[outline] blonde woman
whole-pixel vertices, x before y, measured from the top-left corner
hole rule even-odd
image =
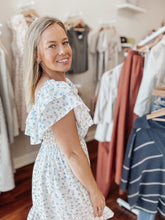
[[[28,220],[82,220],[107,219],[113,215],[110,209],[105,206],[105,199],[98,187],[92,174],[90,167],[86,144],[84,140],[88,127],[92,125],[92,120],[89,114],[89,111],[78,95],[76,87],[64,76],[71,66],[72,56],[72,50],[69,44],[65,28],[62,22],[55,18],[47,17],[41,17],[31,24],[26,35],[24,55],[26,103],[29,113],[26,122],[26,127],[25,134],[30,136],[31,144],[37,144],[42,143],[34,165],[32,183],[32,195],[33,205],[28,215]]]

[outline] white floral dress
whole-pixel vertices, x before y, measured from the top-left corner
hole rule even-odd
[[[81,145],[89,160],[86,144],[84,138],[87,133],[88,128],[93,123],[89,113],[89,110],[78,95],[76,87],[72,84],[70,80],[66,79],[66,82],[62,81],[56,81],[52,79],[47,81],[46,81],[38,93],[36,101],[27,117],[25,134],[30,136],[31,144],[38,144],[42,142],[39,152],[34,165],[32,183],[32,195],[33,205],[28,215],[28,220],[94,220],[93,209],[87,191],[73,173],[64,155],[61,151],[54,137],[51,126],[63,117],[73,109],[76,117],[76,123]],[[107,219],[112,216],[111,210],[106,207],[104,211],[104,219]]]

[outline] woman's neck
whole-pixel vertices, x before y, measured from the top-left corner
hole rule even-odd
[[[54,79],[56,81],[66,81],[66,78],[65,73],[60,73],[62,72],[58,73],[54,73],[53,71],[53,73],[45,71],[43,71],[42,76],[43,77],[49,79]]]

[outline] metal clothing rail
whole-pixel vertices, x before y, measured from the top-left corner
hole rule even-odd
[[[162,27],[158,29],[158,30],[154,32],[150,35],[148,36],[143,40],[138,43],[138,46],[142,46],[149,42],[158,36],[165,32],[165,26]]]

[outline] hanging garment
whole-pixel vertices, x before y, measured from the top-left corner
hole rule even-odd
[[[108,193],[110,185],[108,186],[107,182],[110,183],[114,175],[115,179],[115,183],[120,184],[124,154],[126,147],[129,135],[130,130],[133,126],[136,116],[133,112],[133,108],[141,81],[143,72],[144,62],[144,58],[137,54],[139,53],[130,49],[122,67],[121,73],[119,81],[118,92],[115,109],[112,135],[111,142],[102,143],[101,141],[98,148],[105,148],[109,150],[99,150],[100,154],[98,157],[98,162],[102,157],[101,152],[109,154],[105,157],[108,159],[101,162],[101,164],[106,163],[106,170],[103,171],[101,167],[97,166],[97,181],[99,186],[102,191]],[[103,176],[104,174],[104,178],[100,180],[100,175]],[[105,189],[106,185],[109,187]]]
[[[103,142],[110,142],[112,133],[113,125],[114,113],[117,95],[118,85],[122,67],[123,64],[120,64],[113,69],[111,74],[110,71],[108,71],[104,73],[101,79],[100,87],[97,101],[94,114],[94,118],[93,119],[95,124],[97,124],[95,135],[95,139],[98,141]]]
[[[165,122],[158,122],[151,119],[147,120],[145,115],[136,119],[129,139],[126,151],[123,167],[122,177],[120,187],[122,191],[128,190],[128,201],[131,207],[131,208],[135,208],[154,214],[158,212],[164,216],[165,216],[165,143]]]
[[[97,72],[98,74],[98,57],[97,46],[99,35],[99,30],[93,30],[89,32],[88,37],[88,42],[89,58],[89,69],[91,74],[92,74],[94,82],[96,83],[98,79]]]
[[[64,155],[60,149],[54,137],[51,126],[62,118],[73,109],[75,113],[77,127],[81,145],[89,161],[89,158],[86,144],[84,139],[87,133],[88,129],[93,123],[89,113],[89,110],[78,95],[77,90],[73,83],[66,78],[66,82],[62,81],[56,81],[52,79],[45,82],[44,86],[40,90],[37,96],[36,102],[33,106],[27,118],[25,134],[30,136],[31,144],[37,144],[43,142],[35,162],[33,174],[33,205],[30,211],[27,219],[30,220],[39,219],[46,220],[48,219],[65,220],[71,219],[76,220],[94,220],[93,208],[87,191],[73,173]],[[111,217],[112,212],[107,206],[103,213],[103,219],[105,220]]]
[[[100,30],[99,39],[97,45],[97,50],[99,54],[98,73],[98,80],[100,80],[103,73],[115,67],[118,63],[118,52],[121,51],[121,47],[120,38],[118,33],[115,28],[103,28],[101,32]]]
[[[25,131],[25,122],[27,115],[24,92],[24,88],[23,69],[23,51],[25,36],[28,26],[24,17],[22,14],[21,14],[13,16],[9,21],[8,23],[10,30],[11,28],[13,38],[12,39],[12,45],[11,43],[14,60],[13,65],[14,73],[12,77],[13,78],[14,88],[14,95],[17,111],[19,127],[21,131]]]
[[[85,30],[80,32],[75,30],[74,27],[72,27],[68,30],[67,31],[68,38],[72,49],[72,62],[70,70],[67,73],[71,74],[76,73],[83,73],[87,71],[88,69],[88,35],[89,29],[87,25],[85,25],[84,29]]]
[[[97,98],[100,87],[100,81],[103,74],[105,72],[115,67],[118,63],[118,53],[121,49],[121,47],[120,38],[118,33],[114,27],[108,27],[106,28],[101,28],[99,35],[99,37],[97,43],[98,61],[97,83],[95,93],[95,98],[96,96]]]
[[[15,187],[13,173],[13,169],[11,159],[10,151],[10,147],[8,138],[7,129],[6,125],[4,112],[1,100],[1,97],[0,100],[0,192],[5,192],[10,190],[14,188]]]
[[[146,60],[145,65],[144,72],[141,84],[139,90],[136,102],[134,109],[135,114],[139,116],[141,116],[150,112],[153,100],[152,97],[152,91],[162,82],[163,82],[165,75],[165,66],[164,62],[165,58],[165,37],[163,37],[163,38],[157,45],[152,48]]]
[[[2,100],[4,111],[6,122],[7,131],[8,131],[9,142],[12,143],[14,142],[14,137],[18,135],[19,133],[18,125],[18,121],[15,103],[14,100],[14,95],[12,83],[9,74],[6,64],[5,55],[4,51],[0,48],[0,95]]]

